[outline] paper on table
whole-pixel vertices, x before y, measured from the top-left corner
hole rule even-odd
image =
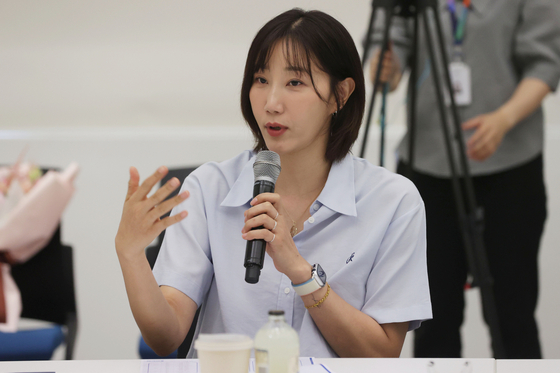
[[[141,367],[141,373],[199,373],[199,367],[198,360],[190,359],[167,359],[165,360],[143,360]]]
[[[315,364],[317,365],[304,366],[300,368],[299,373],[335,373],[334,371],[323,364]]]
[[[162,360],[142,360],[141,373],[199,373],[199,365],[197,359],[166,359]],[[314,367],[314,359],[310,357],[300,357],[300,373],[328,373],[326,372],[335,373],[331,370],[328,370],[320,364],[315,366],[320,369],[314,370],[307,370],[306,368]],[[249,365],[249,373],[255,373],[255,360],[252,358]]]

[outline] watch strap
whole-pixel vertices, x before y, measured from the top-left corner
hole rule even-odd
[[[312,277],[312,278],[305,282],[301,284],[296,285],[292,285],[297,294],[301,296],[309,294],[315,291],[320,289],[321,287],[314,277]]]
[[[310,279],[303,283],[296,285],[292,283],[292,286],[297,294],[301,296],[307,295],[312,293],[322,288],[325,284],[322,283],[318,277],[314,267],[312,271],[312,275]]]

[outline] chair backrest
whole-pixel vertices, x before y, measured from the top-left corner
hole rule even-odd
[[[20,291],[22,300],[22,317],[57,323],[67,327],[66,354],[67,360],[72,358],[77,326],[77,318],[73,266],[73,256],[72,247],[63,245],[60,238],[60,225],[47,245],[27,262],[13,265],[11,269],[12,276]]]
[[[196,313],[189,331],[185,339],[179,348],[177,358],[185,358],[191,345],[195,330],[200,310],[200,306]],[[161,181],[161,185],[163,185],[169,180],[174,177],[177,177],[182,184],[185,178],[198,167],[188,167],[186,168],[181,168],[169,169],[168,173]],[[163,241],[165,230],[159,236],[156,244],[148,247],[145,250],[148,261],[151,267],[153,268]],[[167,199],[174,197],[179,193],[180,188],[178,188],[168,196]],[[167,216],[170,214],[168,213],[163,216]]]

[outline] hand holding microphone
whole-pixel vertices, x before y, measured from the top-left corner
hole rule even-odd
[[[270,151],[262,151],[257,154],[255,162],[253,166],[255,180],[253,190],[253,198],[263,193],[273,193],[275,188],[275,184],[281,170],[280,163],[280,158],[277,153]],[[260,272],[263,267],[267,241],[263,239],[252,239],[247,242],[244,265],[246,269],[246,274],[245,278],[246,282],[254,284],[258,282],[260,276]],[[264,224],[250,229],[253,230],[265,229]],[[260,220],[263,220],[264,216],[260,216],[263,212],[259,216]],[[268,240],[270,241],[274,240],[274,236]],[[278,216],[278,212],[276,212],[276,217]]]
[[[303,281],[308,280],[307,275],[310,271],[310,265],[301,256],[292,238],[291,229],[292,225],[286,218],[280,195],[274,192],[274,185],[280,172],[280,158],[276,153],[269,151],[262,151],[257,156],[254,167],[255,179],[253,196],[255,197],[251,202],[252,207],[245,212],[245,225],[242,231],[242,237],[248,240],[246,250],[245,260],[246,274],[245,281],[253,284],[259,281],[260,272],[263,267],[266,251],[272,259],[277,270],[292,279],[298,278],[301,273],[305,273]]]

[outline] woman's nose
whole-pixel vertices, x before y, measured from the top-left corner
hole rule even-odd
[[[279,113],[283,111],[283,103],[281,90],[277,87],[271,87],[267,95],[265,109],[268,112],[275,113]]]

